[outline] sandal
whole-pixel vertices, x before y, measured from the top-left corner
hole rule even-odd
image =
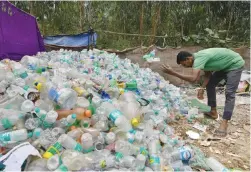
[[[216,137],[226,137],[227,135],[227,131],[222,130],[218,129],[217,128],[214,132],[213,136]]]
[[[204,115],[210,118],[218,121],[220,118],[218,113],[217,115],[219,116],[216,118],[212,117],[210,113],[211,112],[205,112]]]

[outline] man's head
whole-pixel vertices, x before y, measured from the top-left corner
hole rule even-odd
[[[185,67],[188,68],[193,66],[193,61],[194,61],[193,57],[191,53],[184,51],[182,51],[178,53],[177,58],[177,64],[180,64]]]

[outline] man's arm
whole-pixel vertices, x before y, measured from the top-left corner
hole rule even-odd
[[[193,82],[197,81],[199,77],[200,71],[199,69],[193,69],[192,74],[193,75],[183,75],[179,73],[172,70],[169,66],[163,65],[162,64],[163,71],[169,74],[177,77],[181,79],[189,82]]]
[[[207,85],[211,76],[211,72],[207,71],[205,71],[204,80],[201,87],[202,88],[204,89]]]

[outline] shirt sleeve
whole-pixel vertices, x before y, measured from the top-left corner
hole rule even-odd
[[[195,69],[199,69],[203,70],[205,66],[206,62],[207,64],[208,58],[204,53],[197,52],[199,53],[194,53],[194,59],[195,59],[193,64],[193,68]]]

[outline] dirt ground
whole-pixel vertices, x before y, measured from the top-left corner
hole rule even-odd
[[[240,96],[236,96],[236,104],[233,116],[231,121],[229,125],[228,135],[223,139],[215,141],[211,141],[210,143],[206,142],[206,144],[211,144],[207,146],[200,145],[202,140],[190,140],[186,134],[186,131],[191,130],[199,133],[203,136],[210,137],[211,139],[214,130],[219,126],[220,122],[215,120],[207,119],[203,117],[195,120],[192,124],[188,124],[187,119],[182,119],[182,117],[178,123],[173,124],[177,135],[178,135],[185,140],[187,140],[194,145],[198,147],[204,152],[207,157],[214,157],[228,168],[234,169],[238,168],[244,171],[250,171],[250,96],[246,97]],[[118,54],[122,58],[126,58],[131,59],[132,62],[137,63],[142,67],[149,67],[154,71],[159,73],[167,80],[174,85],[178,85],[189,84],[177,78],[168,75],[164,73],[159,69],[160,65],[164,63],[168,63],[174,69],[179,72],[185,73],[187,74],[191,73],[191,69],[182,68],[176,64],[176,55],[181,51],[188,51],[193,53],[202,49],[202,47],[194,46],[192,47],[187,47],[175,49],[171,48],[161,49],[156,49],[156,55],[160,58],[161,62],[156,62],[149,65],[146,64],[142,57],[146,52],[140,48],[134,50],[124,54]],[[243,47],[234,49],[237,52],[244,58],[245,62],[245,68],[250,70],[250,49],[248,48]],[[223,93],[217,95],[218,106],[223,107],[217,111],[222,116],[225,98]],[[204,134],[197,129],[191,128],[196,121],[200,123],[206,123],[207,129]],[[191,90],[186,94],[191,98],[196,96],[195,90]],[[149,51],[157,47],[153,47],[147,50]],[[206,97],[203,102],[206,103]]]
[[[215,129],[219,127],[221,121],[214,120],[204,117],[201,113],[201,118],[195,119],[190,125],[187,121],[187,119],[181,119],[178,123],[174,123],[173,126],[177,135],[179,135],[182,139],[186,140],[196,146],[200,148],[207,157],[211,156],[215,158],[224,165],[228,168],[233,169],[241,169],[244,171],[250,171],[250,96],[236,96],[236,104],[232,118],[229,124],[228,134],[224,139],[209,142],[205,142],[211,145],[202,145],[202,141],[206,138],[213,138],[213,133]],[[222,93],[217,95],[217,105],[221,107],[218,110],[219,115],[221,120],[222,117],[225,97]],[[202,136],[200,140],[192,140],[187,136],[186,131],[191,130],[198,133]],[[192,127],[196,121],[207,126],[207,129],[205,133],[196,129]],[[193,90],[188,93],[189,97],[195,97],[197,91]],[[203,101],[205,104],[207,100],[206,96]]]

